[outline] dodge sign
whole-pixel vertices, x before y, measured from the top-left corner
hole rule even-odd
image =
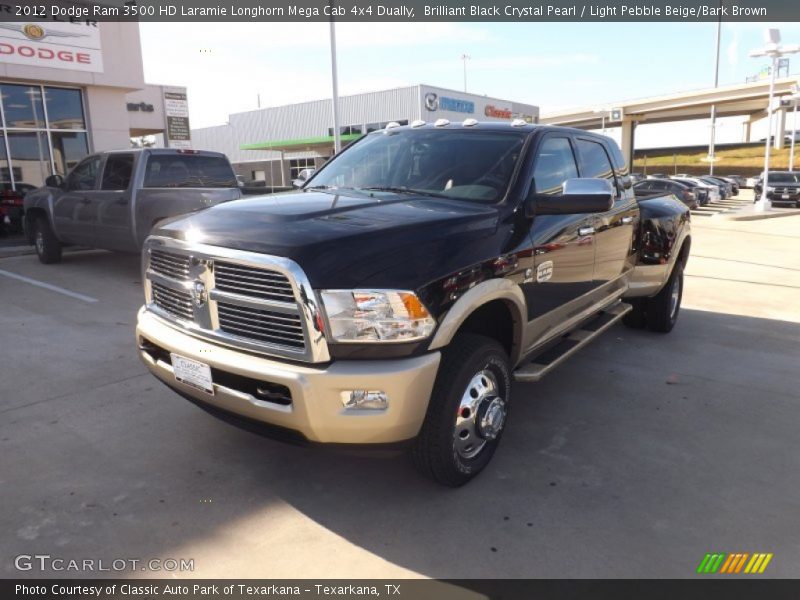
[[[99,24],[95,22],[83,23],[58,22],[28,23],[23,22],[0,22],[0,62],[31,66],[94,72],[103,72]]]

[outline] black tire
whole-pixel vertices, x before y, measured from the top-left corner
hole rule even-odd
[[[473,334],[458,334],[444,351],[424,422],[411,451],[414,464],[423,475],[443,485],[457,487],[468,482],[486,467],[499,444],[510,407],[511,375],[508,356],[502,346],[491,338]],[[481,428],[482,423],[488,427],[486,434]],[[472,407],[464,405],[473,401]]]
[[[683,287],[683,264],[679,259],[673,268],[672,274],[663,288],[658,294],[647,301],[646,314],[647,327],[653,332],[667,333],[672,330],[677,320],[682,299]]]
[[[632,329],[643,329],[646,323],[646,314],[647,298],[633,298],[624,300],[633,306],[633,309],[623,317],[623,324]]]
[[[33,231],[34,245],[39,260],[44,264],[52,264],[60,262],[62,258],[62,246],[53,231],[46,217],[42,215],[37,215],[34,220],[34,227]]]

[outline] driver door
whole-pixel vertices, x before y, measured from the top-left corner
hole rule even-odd
[[[96,220],[96,207],[93,196],[97,187],[101,157],[97,155],[88,157],[79,163],[68,176],[64,185],[64,192],[54,200],[53,211],[53,217],[56,233],[61,242],[92,245],[94,237],[94,224]]]

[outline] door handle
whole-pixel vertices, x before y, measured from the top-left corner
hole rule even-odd
[[[90,202],[89,198],[85,197],[82,197],[79,202],[81,203],[79,204],[89,204]]]
[[[579,228],[578,232],[580,236],[584,236],[591,235],[595,233],[595,228],[592,226],[586,226],[588,227],[583,227]]]
[[[632,222],[633,218],[634,217],[628,216],[621,218],[622,225],[623,224],[628,224]]]

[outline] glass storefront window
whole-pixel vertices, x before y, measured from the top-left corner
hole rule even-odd
[[[88,145],[87,134],[84,132],[51,131],[52,147],[56,173],[64,176],[81,160],[88,154]]]
[[[54,172],[64,176],[89,153],[89,141],[81,89],[10,83],[0,83],[0,105],[4,119],[0,127],[0,183],[8,182],[17,190],[30,186],[42,186],[45,178]]]
[[[2,84],[0,89],[5,117],[5,126],[9,128],[45,128],[45,116],[41,90],[41,86],[32,86],[9,84]]]
[[[46,132],[30,132],[8,131],[7,137],[10,153],[10,161],[14,176],[14,185],[27,184],[38,187],[43,185],[46,178],[51,174],[49,145]]]
[[[60,88],[45,87],[45,97],[47,109],[47,116],[50,129],[85,129],[85,122],[81,94],[80,90]]]

